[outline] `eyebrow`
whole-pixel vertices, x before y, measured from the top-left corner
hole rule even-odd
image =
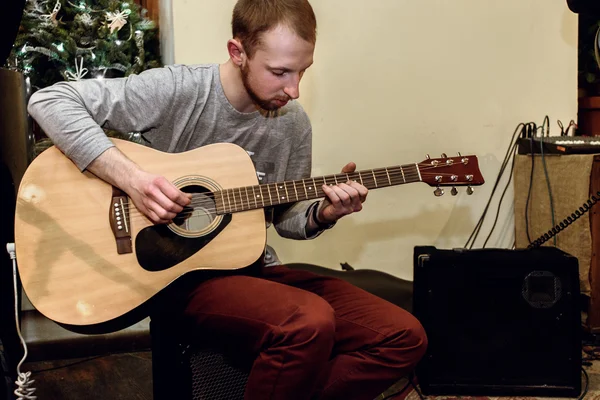
[[[293,70],[289,68],[285,67],[268,67],[272,70],[277,71],[288,72],[292,72]]]
[[[286,67],[280,66],[268,66],[269,69],[274,70],[285,72],[292,72],[295,70]],[[312,64],[312,63],[304,68],[300,70],[303,71],[309,68]]]

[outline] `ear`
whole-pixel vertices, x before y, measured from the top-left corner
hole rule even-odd
[[[239,67],[243,65],[244,60],[246,57],[242,44],[236,39],[230,39],[227,43],[227,47],[229,56],[233,63]]]

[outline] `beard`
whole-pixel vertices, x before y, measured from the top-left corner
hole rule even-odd
[[[246,65],[240,68],[242,81],[245,89],[248,94],[255,105],[266,111],[273,111],[279,109],[280,107],[272,102],[272,100],[261,99],[255,91],[251,86],[248,78],[250,73],[248,65]]]

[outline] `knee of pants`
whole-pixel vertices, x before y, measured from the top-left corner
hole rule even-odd
[[[335,336],[335,316],[333,308],[324,300],[318,296],[310,294],[311,299],[298,307],[294,314],[281,326],[283,331],[290,341],[299,346],[304,345],[312,345],[315,351],[325,351],[333,347]]]
[[[425,354],[428,345],[428,341],[426,333],[422,325],[416,318],[412,318],[411,320],[397,331],[388,342],[386,346],[388,349],[388,361],[392,365],[398,366],[400,370],[411,370],[415,367]]]
[[[406,330],[406,332],[408,347],[412,349],[413,361],[413,368],[418,363],[425,354],[428,346],[428,341],[426,333],[423,327],[419,321],[415,319],[414,324]]]

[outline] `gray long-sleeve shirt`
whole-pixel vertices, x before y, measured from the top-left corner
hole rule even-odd
[[[299,103],[293,100],[282,108],[269,114],[239,112],[227,100],[221,84],[218,64],[188,66],[177,65],[153,69],[125,78],[96,80],[91,79],[74,82],[61,82],[38,91],[30,99],[28,111],[57,146],[83,171],[97,157],[113,145],[104,132],[103,128],[124,132],[141,132],[144,144],[158,150],[175,153],[218,142],[234,143],[245,149],[251,157],[261,184],[310,177],[312,133],[309,119]],[[306,201],[293,204],[290,208],[269,209],[266,214],[268,223],[272,222],[281,236],[293,239],[312,239],[322,232],[306,232],[307,215],[313,202]],[[277,255],[269,247],[264,257],[267,264],[278,263]]]

